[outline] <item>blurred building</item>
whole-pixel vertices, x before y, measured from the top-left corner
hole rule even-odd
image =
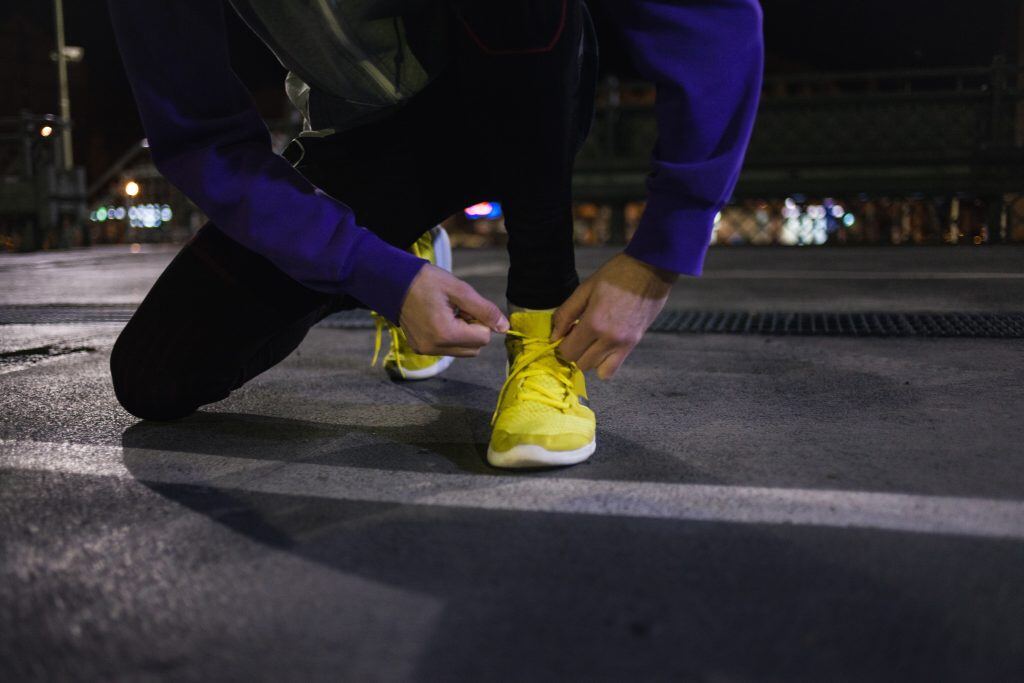
[[[1008,18],[990,52],[998,56],[987,65],[815,72],[805,63],[769,49],[769,72],[749,153],[733,199],[717,218],[714,240],[719,245],[967,244],[977,245],[1024,240],[1024,0],[999,0],[998,15]],[[63,173],[56,134],[65,123],[52,115],[54,88],[38,86],[53,80],[52,31],[16,18],[0,23],[0,87],[6,95],[0,113],[0,249],[28,249],[113,242],[182,241],[203,223],[203,214],[155,171],[143,141],[129,144],[109,131],[103,98],[92,97],[88,61],[71,66],[73,113],[88,126],[76,126],[76,149],[88,166]],[[655,136],[653,86],[606,76],[600,86],[592,135],[579,156],[574,183],[576,240],[583,245],[626,242],[635,229],[643,209],[644,181]],[[505,240],[501,213],[476,211],[453,216],[447,223],[457,244],[469,246],[498,245]],[[281,149],[298,129],[297,117],[289,113],[279,80],[252,87],[259,110],[269,121],[276,148]],[[272,64],[239,64],[266,74]],[[813,29],[819,19],[810,11],[803,19]],[[928,17],[920,16],[920,30],[925,32]]]

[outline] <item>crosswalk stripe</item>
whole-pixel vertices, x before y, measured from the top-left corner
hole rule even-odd
[[[280,495],[399,504],[497,510],[752,524],[784,524],[883,530],[1024,540],[1024,501],[857,491],[577,479],[537,475],[441,474],[291,462],[112,446],[8,440],[0,440],[0,470],[42,471],[73,475],[108,477],[157,484],[188,485]]]

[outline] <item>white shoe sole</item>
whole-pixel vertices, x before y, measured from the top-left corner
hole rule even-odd
[[[450,238],[442,226],[437,226],[431,230],[436,266],[445,270],[451,272],[452,268],[452,255]]]
[[[500,452],[488,447],[487,458],[489,465],[499,468],[532,468],[565,466],[577,464],[586,460],[592,455],[596,448],[596,440],[578,449],[569,451],[551,451],[536,445],[524,444],[515,446],[508,451]]]
[[[395,365],[386,365],[385,369],[389,376],[396,380],[422,380],[431,378],[437,376],[450,366],[454,358],[449,356],[441,356],[439,361],[427,367],[416,370],[405,369],[404,374]]]

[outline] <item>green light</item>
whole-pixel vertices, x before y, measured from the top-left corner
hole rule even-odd
[[[103,223],[107,218],[107,209],[104,207],[100,207],[96,212],[96,220]]]

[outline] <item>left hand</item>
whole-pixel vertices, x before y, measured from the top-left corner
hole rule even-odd
[[[612,258],[581,284],[554,313],[552,340],[565,337],[559,348],[560,353],[566,360],[575,361],[581,370],[597,369],[599,379],[609,379],[642,338],[647,328],[665,305],[672,286],[678,278],[677,274],[649,265],[623,253]]]

